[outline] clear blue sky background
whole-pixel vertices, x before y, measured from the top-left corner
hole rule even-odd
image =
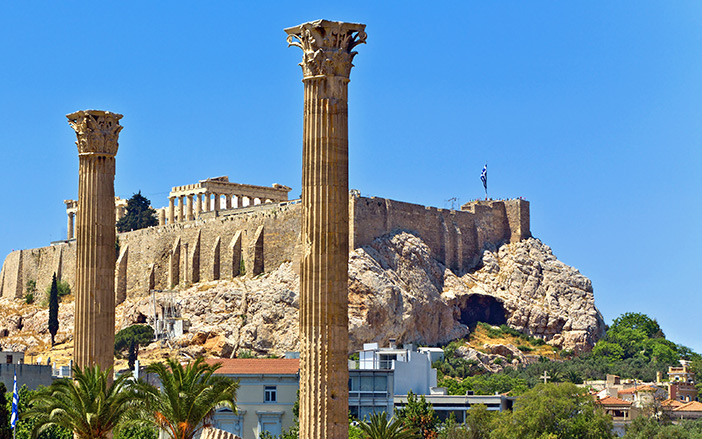
[[[78,161],[74,133],[63,115],[81,109],[102,109],[124,114],[117,161],[116,194],[127,198],[140,189],[157,207],[166,206],[169,188],[224,174],[237,182],[267,185],[276,182],[291,186],[295,197],[300,194],[303,90],[299,48],[287,48],[283,28],[319,18],[367,23],[368,44],[359,47],[350,83],[350,185],[365,194],[448,208],[447,200],[458,196],[460,203],[484,195],[478,174],[487,160],[492,198],[524,196],[531,201],[532,233],[552,247],[556,256],[592,279],[597,304],[608,322],[625,311],[644,312],[657,319],[670,339],[702,351],[700,335],[702,218],[702,3],[694,1],[546,2],[326,2],[320,7],[311,2],[45,2],[1,2],[0,7],[0,185],[4,192],[0,237],[0,259],[14,249],[43,246],[66,235],[65,199],[76,198]]]

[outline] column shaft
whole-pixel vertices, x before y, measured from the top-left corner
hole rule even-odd
[[[168,216],[168,224],[170,225],[174,223],[175,221],[175,209],[174,202],[175,198],[173,197],[169,197]]]
[[[186,220],[188,221],[192,221],[193,219],[193,204],[192,195],[188,195],[184,198],[186,198]]]
[[[74,217],[75,213],[71,212],[69,213],[68,214],[67,235],[67,240],[73,239],[74,235]]]
[[[196,202],[195,205],[195,215],[198,216],[202,211],[202,194],[196,194],[195,197]]]
[[[348,258],[348,159],[347,105],[345,97],[333,102],[320,93],[327,86],[326,82],[339,78],[305,79],[305,123],[303,137],[303,182],[302,191],[303,209],[302,242],[309,246],[301,261],[300,318],[302,363],[300,380],[301,386],[301,412],[316,418],[322,413],[328,418],[323,432],[308,430],[316,427],[320,419],[306,423],[305,432],[301,431],[301,437],[341,437],[339,432],[329,431],[347,428],[348,420],[345,414],[348,410],[348,372],[347,353],[348,349],[347,280]]]
[[[184,195],[183,197],[182,195],[178,197],[178,222],[182,222],[185,220],[184,217]]]

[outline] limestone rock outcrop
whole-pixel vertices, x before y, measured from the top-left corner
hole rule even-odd
[[[595,305],[591,281],[574,269],[557,260],[548,246],[533,238],[483,251],[481,268],[459,276],[434,259],[429,248],[418,236],[405,232],[400,232],[377,239],[370,244],[352,252],[349,259],[349,349],[360,349],[363,342],[378,342],[385,346],[392,337],[400,343],[440,344],[469,335],[469,326],[477,320],[494,324],[505,323],[559,348],[578,351],[588,350],[604,332],[605,324]],[[238,277],[233,280],[202,282],[173,294],[182,316],[191,322],[190,331],[172,342],[173,347],[192,356],[198,355],[235,356],[245,350],[257,355],[276,354],[298,350],[299,278],[290,261],[270,272],[254,277]],[[152,314],[151,297],[128,297],[117,309],[117,330],[135,323]],[[34,327],[40,339],[47,337],[45,311],[34,308],[22,312],[22,332]],[[21,349],[22,338],[16,321],[6,320],[7,338],[0,336],[0,345]],[[73,309],[72,304],[61,304],[59,338],[71,339]],[[493,357],[506,354],[500,346],[489,349]],[[490,363],[490,358],[479,359],[483,363]]]

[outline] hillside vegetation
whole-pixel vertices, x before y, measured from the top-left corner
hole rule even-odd
[[[470,339],[453,342],[446,346],[444,360],[435,364],[440,374],[440,386],[447,387],[450,394],[465,394],[468,390],[478,394],[506,393],[519,394],[543,381],[544,371],[549,377],[548,382],[569,382],[580,385],[586,380],[605,379],[607,374],[614,374],[626,378],[634,378],[644,381],[655,381],[657,371],[665,373],[669,366],[679,365],[679,360],[689,360],[697,371],[702,372],[702,357],[688,348],[668,340],[656,321],[643,314],[627,313],[614,320],[605,337],[598,342],[590,353],[574,355],[542,345],[540,341],[519,333],[511,328],[499,328],[479,324]],[[505,367],[501,372],[492,374],[458,355],[462,347],[480,349],[491,341],[511,344],[538,355],[534,362]]]

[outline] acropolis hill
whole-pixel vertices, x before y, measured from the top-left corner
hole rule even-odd
[[[604,323],[595,306],[591,282],[574,269],[558,261],[543,244],[531,237],[528,202],[522,199],[469,202],[456,211],[361,195],[353,190],[349,196],[349,300],[350,350],[365,342],[396,338],[399,342],[444,343],[468,334],[467,326],[479,320],[496,324],[505,323],[546,340],[558,348],[589,349],[604,331]],[[230,323],[238,325],[238,348],[277,353],[297,349],[297,300],[287,296],[299,293],[297,266],[301,250],[301,206],[298,200],[287,200],[288,187],[273,184],[268,195],[255,192],[261,186],[241,185],[221,177],[172,188],[170,206],[157,210],[162,225],[118,234],[120,252],[116,264],[115,278],[116,300],[130,308],[117,323],[119,327],[139,321],[138,315],[149,315],[150,290],[178,290],[184,317],[193,319],[196,333],[198,317],[187,316],[188,309],[202,317],[203,330],[211,334],[230,324],[206,317],[235,309]],[[14,251],[5,259],[0,276],[0,298],[9,299],[23,298],[26,282],[35,279],[38,291],[45,292],[53,273],[73,286],[75,279],[76,240],[69,239],[41,248]],[[21,328],[0,324],[0,344],[16,346]],[[193,302],[208,290],[233,294],[231,305],[210,298],[204,305]],[[59,329],[70,339],[70,321]],[[122,200],[117,200],[116,216],[121,216]],[[284,306],[273,318],[264,314]],[[68,202],[69,225],[74,206]],[[260,312],[245,319],[233,317]]]

